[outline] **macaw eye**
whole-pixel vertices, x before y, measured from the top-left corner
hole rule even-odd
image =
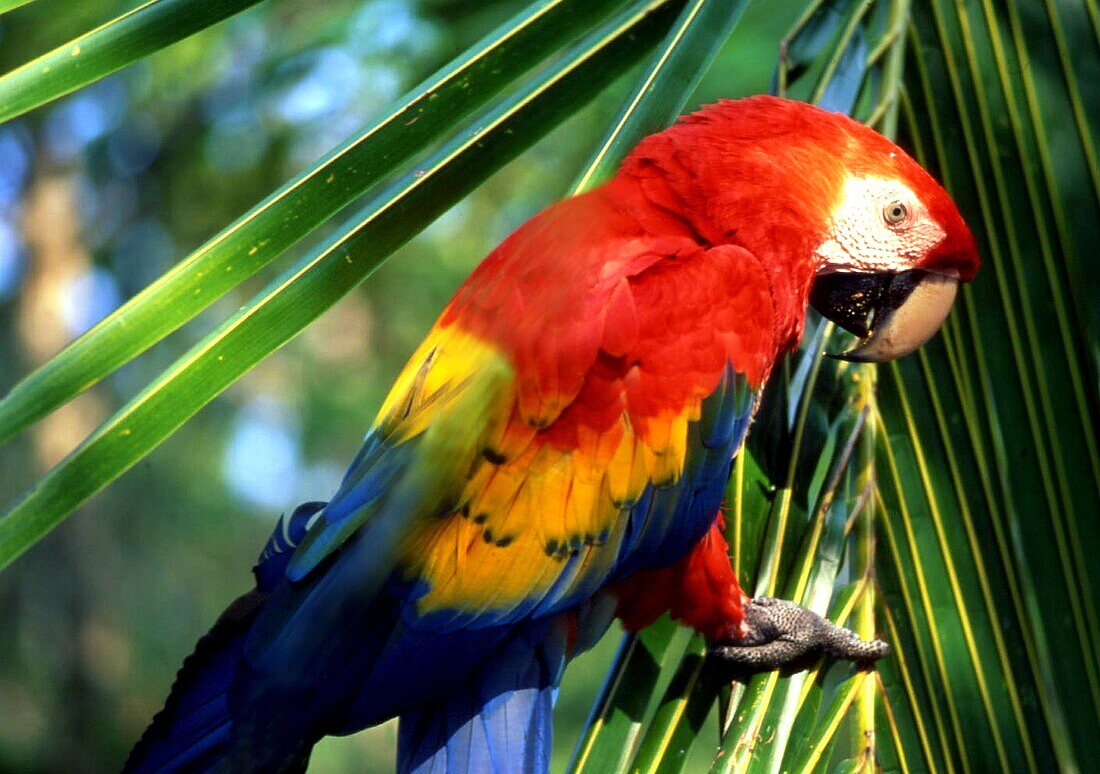
[[[883,210],[883,216],[886,223],[892,227],[897,227],[902,225],[909,220],[910,215],[910,211],[907,205],[901,201],[895,200],[886,205]]]

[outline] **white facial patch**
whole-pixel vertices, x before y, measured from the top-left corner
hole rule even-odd
[[[851,177],[846,181],[841,202],[832,214],[830,235],[817,247],[818,271],[898,272],[910,269],[946,236],[944,230],[932,219],[924,205],[910,189],[897,180],[873,177]]]

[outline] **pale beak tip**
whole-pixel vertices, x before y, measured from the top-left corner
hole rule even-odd
[[[827,353],[830,357],[851,362],[884,362],[908,355],[930,339],[939,330],[953,306],[958,288],[958,278],[937,274],[928,274],[903,302],[884,319],[875,321],[874,330],[853,349],[840,353]]]

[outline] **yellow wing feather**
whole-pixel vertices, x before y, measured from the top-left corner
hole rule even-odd
[[[474,460],[454,511],[416,526],[403,554],[408,576],[422,582],[427,592],[417,601],[420,613],[450,610],[458,612],[507,611],[543,598],[568,571],[575,584],[592,572],[607,573],[617,554],[629,509],[648,484],[674,482],[683,470],[689,418],[699,415],[697,402],[680,414],[670,413],[647,419],[644,438],[625,413],[610,429],[600,433],[579,425],[576,448],[562,449],[548,442],[544,434],[518,419],[514,386],[507,390],[499,410],[478,435],[488,441]],[[399,443],[424,432],[437,418],[437,408],[449,404],[449,397],[488,363],[504,357],[495,347],[454,326],[434,329],[402,373],[378,415],[377,428]]]

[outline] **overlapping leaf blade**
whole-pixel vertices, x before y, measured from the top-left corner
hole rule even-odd
[[[683,648],[675,648],[678,625],[664,617],[637,634],[624,636],[586,724],[585,731],[578,740],[569,770],[598,774],[622,771],[626,767],[644,724],[649,716],[662,671],[669,668],[682,654]]]
[[[258,4],[262,0],[150,0],[140,6],[54,49],[0,77],[0,123],[98,80],[142,58]],[[24,3],[15,2],[0,10],[9,10]]]
[[[33,0],[0,0],[0,14],[13,10],[33,2]]]
[[[335,214],[433,144],[530,69],[609,16],[619,3],[596,4],[581,0],[543,0],[517,16],[404,97],[382,117],[276,191],[13,388],[0,402],[0,443],[70,399],[187,322],[241,282],[250,277]]]
[[[678,19],[646,68],[629,98],[574,185],[574,192],[587,190],[613,174],[626,154],[644,137],[669,125],[681,113],[688,98],[741,16],[748,0],[717,2],[713,0],[691,0],[685,6]]]
[[[346,224],[195,347],[90,436],[72,454],[48,473],[0,520],[0,566],[7,564],[52,528],[75,507],[126,470],[255,363],[279,347],[359,283],[393,251],[499,167],[598,92],[600,88],[640,58],[662,36],[678,7],[673,3],[657,0],[628,8],[580,42],[558,62],[508,100],[479,119],[474,128],[452,141],[364,208]]]
[[[999,14],[989,2],[973,8],[931,0],[915,6],[909,74],[909,140],[961,200],[982,243],[986,266],[941,340],[890,370],[881,390],[884,433],[882,491],[887,507],[881,530],[891,556],[883,576],[902,640],[916,685],[908,691],[920,710],[937,721],[945,764],[967,767],[1071,768],[1096,755],[1097,693],[1096,578],[1081,550],[1096,539],[1098,498],[1095,450],[1096,395],[1090,392],[1088,310],[1074,304],[1072,287],[1088,281],[1074,255],[1081,233],[1093,228],[1095,213],[1074,230],[1065,216],[1065,195],[1098,214],[1089,161],[1094,141],[1082,127],[1076,71],[1066,67],[1065,40],[1059,41],[1059,9],[1040,2],[1012,2]],[[1054,155],[1080,158],[1077,176],[1050,165]],[[1054,150],[1046,134],[1059,124],[1069,129],[1068,142]]]

